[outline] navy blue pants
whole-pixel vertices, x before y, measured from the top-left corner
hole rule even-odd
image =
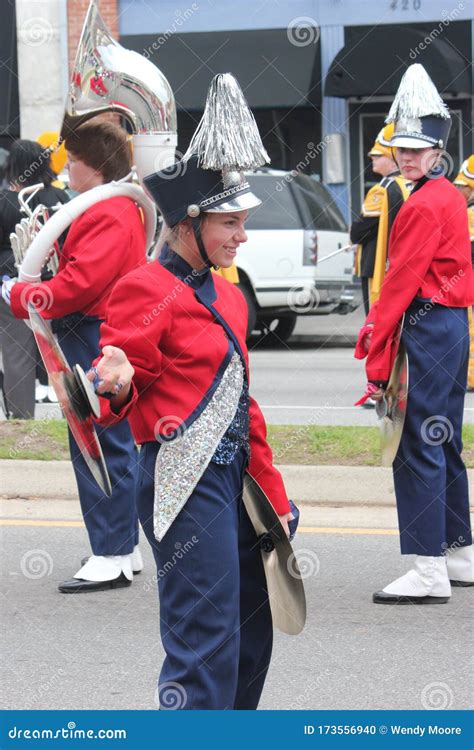
[[[402,554],[414,554],[426,556],[441,556],[454,542],[458,547],[472,544],[469,511],[468,483],[465,466],[461,456],[462,446],[462,428],[469,350],[469,336],[466,308],[445,308],[417,298],[406,313],[402,339],[408,355],[409,365],[408,406],[402,438],[393,467]]]
[[[115,426],[97,429],[99,439],[109,474],[113,491],[110,498],[104,495],[93,478],[83,458],[73,437],[69,431],[69,446],[78,488],[82,512],[94,555],[122,555],[131,553],[138,542],[138,520],[136,508],[136,490],[138,471],[138,455],[128,422],[126,420]],[[78,363],[87,371],[99,353],[99,336],[100,322],[96,320],[87,320],[76,324],[70,329],[63,329],[58,332],[58,340],[70,365]]]
[[[140,521],[153,550],[157,567],[161,636],[166,655],[161,671],[158,690],[159,702],[163,708],[184,709],[257,709],[270,661],[272,648],[272,622],[261,555],[256,536],[242,502],[242,481],[246,460],[245,451],[240,452],[230,466],[210,464],[186,504],[160,543],[153,536],[154,467],[158,448],[158,443],[147,443],[141,448],[138,505]]]

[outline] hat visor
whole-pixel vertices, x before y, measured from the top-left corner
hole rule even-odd
[[[400,147],[404,148],[417,149],[423,149],[431,147],[436,147],[432,140],[428,140],[423,138],[423,136],[418,137],[414,137],[406,135],[401,134],[399,135],[394,135],[391,141],[391,147],[394,148]]]
[[[383,156],[391,158],[392,154],[391,153],[391,147],[387,147],[380,146],[376,147],[375,147],[368,152],[368,157],[375,156]]]
[[[454,181],[453,184],[468,187],[473,187],[474,184],[474,180],[471,181],[473,184],[470,184],[467,179],[462,176],[458,176]]]
[[[234,196],[229,200],[217,205],[211,206],[201,210],[206,213],[214,213],[237,212],[251,209],[261,205],[262,201],[255,195],[250,191]]]

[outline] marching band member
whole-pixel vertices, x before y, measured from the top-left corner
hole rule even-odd
[[[242,500],[243,476],[247,470],[268,495],[286,530],[290,519],[290,507],[281,476],[273,465],[262,412],[248,393],[247,309],[244,297],[234,284],[209,271],[211,267],[230,268],[240,244],[247,239],[244,226],[249,210],[262,202],[253,194],[241,170],[255,168],[268,160],[252,115],[234,78],[228,74],[213,79],[202,121],[183,160],[144,179],[170,230],[158,261],[129,274],[117,284],[109,300],[106,323],[101,328],[102,357],[97,365],[98,393],[113,392],[110,402],[101,398],[104,422],[113,424],[128,416],[137,442],[141,444],[138,513],[156,560],[160,608],[161,634],[166,656],[160,675],[158,697],[161,707],[180,709],[256,709],[263,688],[272,652],[272,622],[260,549]]]
[[[146,263],[144,230],[138,208],[128,197],[115,197],[95,204],[72,223],[61,254],[58,273],[50,280],[39,284],[15,283],[11,289],[11,305],[13,313],[20,318],[28,318],[27,303],[30,299],[40,306],[43,317],[53,319],[59,342],[70,364],[80,363],[86,370],[99,351],[99,330],[113,286],[126,273]],[[82,593],[129,586],[135,572],[141,571],[142,563],[138,547],[138,522],[135,501],[137,469],[137,453],[127,420],[99,432],[99,438],[110,475],[113,491],[111,499],[103,495],[91,476],[73,437],[69,434],[70,451],[78,487],[82,511],[92,550],[72,579],[59,584],[61,593]],[[127,135],[120,127],[108,122],[88,122],[72,132],[66,139],[70,188],[78,192],[84,192],[98,185],[125,177],[132,170],[131,151]]]
[[[382,180],[371,188],[365,197],[360,216],[351,225],[350,236],[351,242],[359,245],[356,263],[358,274],[361,278],[364,307],[367,315],[371,304],[378,299],[385,270],[388,243],[391,227],[399,209],[409,193],[407,182],[400,174],[391,150],[390,141],[393,131],[393,124],[389,124],[380,130],[375,142],[368,154],[371,159],[373,172],[382,176]]]
[[[366,368],[371,393],[376,400],[382,397],[390,376],[399,323],[404,318],[401,336],[408,358],[408,403],[402,437],[393,467],[402,554],[416,554],[413,569],[373,595],[374,602],[385,604],[436,604],[448,601],[452,585],[466,586],[474,584],[472,535],[470,525],[467,474],[462,458],[462,424],[469,349],[467,309],[474,302],[474,284],[464,202],[456,189],[444,176],[440,158],[447,141],[451,122],[448,110],[423,67],[417,63],[406,70],[387,119],[396,123],[391,145],[396,148],[396,160],[403,176],[414,182],[413,191],[398,213],[390,236],[389,269],[384,279],[379,302],[371,310],[373,327]]]
[[[471,257],[474,264],[474,155],[470,155],[463,163],[454,183],[459,191],[466,200],[467,206],[468,221],[471,245]],[[468,390],[474,390],[474,324],[472,308],[469,308],[470,352],[468,374]]]
[[[38,358],[38,352],[32,331],[13,315],[9,305],[8,287],[16,274],[14,254],[9,236],[26,216],[22,213],[18,195],[24,188],[43,183],[44,187],[30,197],[29,204],[32,210],[40,204],[49,207],[66,203],[70,199],[65,191],[54,185],[54,174],[52,170],[50,155],[36,142],[20,138],[12,144],[6,167],[6,175],[9,185],[8,189],[0,190],[0,278],[4,279],[0,304],[0,343],[3,365],[3,384],[6,410],[15,419],[34,418],[35,400],[35,374]]]

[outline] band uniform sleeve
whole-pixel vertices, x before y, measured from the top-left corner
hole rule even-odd
[[[372,239],[375,239],[377,235],[378,225],[378,217],[365,217],[361,215],[358,219],[354,220],[350,228],[350,239],[353,244],[365,244]]]
[[[120,221],[110,212],[93,215],[85,213],[71,225],[64,249],[68,260],[52,279],[38,284],[30,284],[22,282],[15,284],[15,292],[12,296],[12,311],[15,316],[21,318],[28,318],[28,300],[32,299],[40,308],[44,319],[59,318],[78,311],[83,311],[103,295],[108,293],[116,280],[118,270],[116,262],[118,246],[126,250],[126,241],[124,223]]]
[[[276,513],[282,515],[290,511],[289,502],[281,474],[273,464],[273,455],[267,440],[267,431],[264,417],[255,399],[250,396],[249,413],[249,428],[250,458],[248,468],[248,472],[258,483],[269,499]],[[239,306],[241,314],[239,317],[241,326],[242,348],[248,372],[248,353],[245,343],[248,315],[248,306],[242,293],[237,287],[232,286],[235,304]]]
[[[160,375],[163,363],[163,357],[160,344],[170,325],[170,316],[168,310],[153,317],[150,322],[145,322],[146,312],[155,308],[158,291],[155,285],[144,283],[143,276],[136,276],[132,273],[116,284],[109,298],[105,321],[101,327],[100,352],[106,344],[123,349],[135,372],[132,382],[132,391],[129,399],[118,413],[112,412],[108,399],[100,398],[101,414],[97,421],[102,425],[109,426],[127,417],[142,392],[151,387]],[[100,357],[93,363],[97,364]]]
[[[381,212],[382,205],[382,201],[385,190],[379,183],[370,188],[365,197],[362,207],[361,215],[365,217],[379,217]]]
[[[366,365],[367,379],[374,382],[390,380],[393,338],[399,322],[420,288],[440,242],[441,229],[437,217],[427,204],[411,206],[408,201],[402,208],[395,224],[389,251],[389,268],[383,283],[376,315],[373,334]]]
[[[404,201],[403,193],[395,179],[388,184],[383,196],[381,206],[381,212],[378,227],[375,257],[373,276],[370,283],[370,304],[373,305],[379,298],[386,271],[389,238],[394,221]]]
[[[290,511],[290,507],[283,481],[280,473],[273,464],[273,458],[271,449],[267,441],[267,432],[264,417],[256,401],[251,397],[250,402],[250,459],[248,469],[250,475],[256,480],[268,497],[277,514],[282,515]]]

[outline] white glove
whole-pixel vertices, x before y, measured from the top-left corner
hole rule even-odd
[[[10,306],[11,304],[11,290],[13,286],[18,280],[17,278],[12,279],[7,275],[2,276],[2,285],[1,294],[4,301]]]

